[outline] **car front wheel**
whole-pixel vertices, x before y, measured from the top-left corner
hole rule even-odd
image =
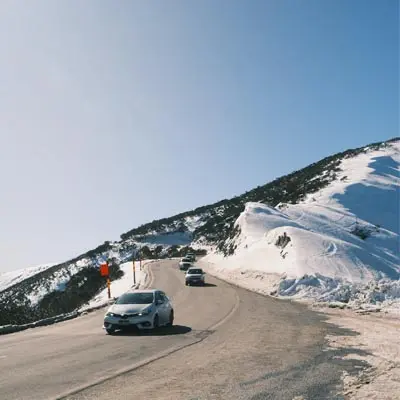
[[[174,312],[172,309],[171,311],[168,324],[167,325],[168,327],[172,327],[173,326],[174,318]]]
[[[153,322],[153,329],[155,329],[159,328],[159,319],[158,315],[155,315]]]

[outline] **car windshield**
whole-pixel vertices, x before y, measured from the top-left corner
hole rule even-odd
[[[201,274],[203,273],[202,269],[191,269],[187,272],[190,274]]]
[[[154,294],[151,292],[147,292],[149,293],[126,293],[120,296],[115,303],[116,304],[148,304],[152,303],[154,298]]]

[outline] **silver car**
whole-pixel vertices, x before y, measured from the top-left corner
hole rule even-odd
[[[186,286],[199,284],[204,286],[205,284],[205,272],[200,268],[194,267],[190,267],[187,271],[185,275],[185,282]]]
[[[116,301],[107,311],[105,315],[103,327],[109,335],[118,330],[132,328],[136,328],[140,330],[157,328],[161,326],[172,326],[174,319],[174,311],[173,306],[169,298],[163,291],[155,289],[147,290],[131,290],[121,295]]]

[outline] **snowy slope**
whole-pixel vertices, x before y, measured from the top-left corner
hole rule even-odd
[[[146,236],[140,243],[141,246],[147,245],[150,248],[152,248],[159,245],[164,246],[169,246],[176,245],[183,246],[188,245],[192,242],[192,237],[191,232],[173,232],[169,233],[158,233],[160,234],[155,233],[151,235]]]
[[[236,221],[240,234],[232,240],[236,250],[232,256],[224,257],[218,254],[210,254],[202,261],[218,275],[236,281],[249,280],[246,285],[254,285],[262,292],[264,280],[266,292],[274,290],[283,295],[292,295],[322,297],[335,292],[343,294],[343,287],[347,285],[366,285],[370,280],[388,279],[396,282],[400,277],[399,236],[400,204],[399,198],[400,180],[400,142],[396,141],[388,148],[376,151],[369,151],[341,161],[341,171],[336,179],[325,188],[308,196],[299,204],[279,204],[275,209],[260,203],[247,203],[245,210]],[[283,248],[277,245],[277,239],[285,234],[290,238],[290,242]],[[370,236],[364,240],[352,233],[357,226]]]
[[[33,267],[30,267],[13,271],[7,272],[0,274],[0,292],[15,284],[16,284],[51,267],[57,263],[52,263],[50,264],[45,264]]]
[[[139,249],[145,246],[152,250],[161,245],[165,249],[172,246],[184,247],[185,246],[193,245],[193,235],[194,231],[205,223],[208,215],[207,213],[200,213],[202,214],[173,219],[170,223],[160,224],[157,226],[157,230],[146,228],[141,230],[140,228],[133,230],[134,234],[131,235],[124,239],[119,243],[115,242],[114,245],[117,248],[121,246],[131,248],[133,246]],[[141,233],[135,233],[137,231]]]
[[[71,278],[73,276],[83,269],[89,265],[89,261],[84,259],[85,260],[80,260],[75,263],[69,265],[54,272],[31,287],[29,293],[26,294],[27,299],[29,299],[31,305],[34,306],[38,304],[48,293],[55,291],[65,291],[65,286]]]

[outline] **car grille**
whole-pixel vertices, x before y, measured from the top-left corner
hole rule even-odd
[[[119,314],[113,313],[114,316],[121,319],[127,319],[131,317],[135,317],[139,315],[139,313],[129,314]]]

